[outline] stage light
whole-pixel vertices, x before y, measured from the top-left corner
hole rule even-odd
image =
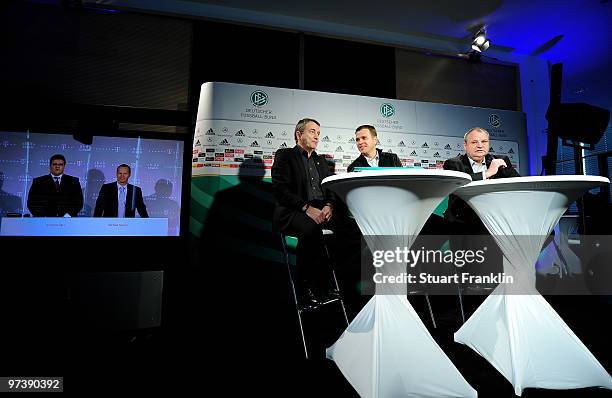
[[[471,46],[472,50],[480,53],[488,49],[490,45],[490,40],[486,39],[486,34],[484,29],[480,29],[473,37],[472,43]]]

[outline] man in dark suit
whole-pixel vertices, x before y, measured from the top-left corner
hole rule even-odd
[[[485,274],[502,272],[502,253],[490,236],[486,228],[476,213],[470,208],[468,204],[456,195],[449,195],[448,207],[444,214],[445,218],[452,226],[452,231],[455,236],[451,240],[451,245],[456,249],[466,249],[479,250],[486,246],[488,250],[485,262],[481,264],[474,263],[470,264],[469,272],[475,274]],[[451,170],[463,172],[469,174],[473,181],[513,177],[520,177],[519,173],[513,168],[509,158],[505,156],[489,155],[489,134],[485,129],[478,127],[473,127],[464,136],[464,146],[465,154],[446,160],[443,166],[444,170]],[[470,287],[476,292],[489,290],[492,286],[487,287],[476,285]]]
[[[96,203],[94,213],[94,217],[107,217],[134,218],[137,210],[141,218],[148,218],[148,214],[143,199],[141,188],[132,184],[128,184],[128,180],[131,174],[130,166],[126,164],[122,164],[117,167],[116,174],[117,179],[116,182],[105,184],[101,187]]]
[[[362,125],[356,128],[355,134],[356,144],[360,154],[358,158],[350,164],[347,170],[348,172],[352,172],[357,167],[403,167],[397,155],[392,153],[388,153],[376,148],[378,142],[377,133],[375,127],[370,125]]]
[[[64,217],[66,214],[72,217],[76,217],[83,206],[83,196],[79,180],[79,178],[64,174],[66,160],[64,156],[60,154],[55,154],[50,159],[50,174],[38,177],[34,179],[29,191],[27,205],[33,217]]]
[[[508,156],[489,155],[489,134],[485,129],[478,127],[474,127],[467,132],[464,136],[464,146],[465,154],[446,160],[443,166],[444,170],[451,170],[463,172],[469,174],[473,181],[488,179],[515,177],[520,177],[520,174],[513,168]],[[455,195],[450,195],[448,207],[445,213],[445,218],[449,221],[463,224],[463,230],[467,229],[473,233],[488,233],[480,219],[468,205],[461,199]]]
[[[296,273],[298,281],[298,293],[305,304],[317,304],[312,289],[329,290],[323,282],[325,273],[324,266],[326,262],[323,250],[323,242],[322,227],[331,220],[335,199],[333,194],[321,186],[321,180],[332,174],[324,157],[318,155],[315,151],[319,141],[320,123],[313,119],[306,118],[298,121],[294,131],[296,145],[292,148],[280,149],[276,151],[271,173],[273,190],[277,203],[273,217],[273,223],[276,229],[286,234],[298,237]]]

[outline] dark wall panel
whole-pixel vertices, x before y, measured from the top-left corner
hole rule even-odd
[[[397,49],[396,53],[397,93],[397,98],[401,99],[511,110],[520,110],[519,82],[518,67],[511,65],[504,65],[481,62],[471,62],[466,59],[429,54],[405,50]]]
[[[195,24],[194,33],[194,38],[192,72],[192,102],[196,107],[202,82],[215,81],[289,88],[298,88],[299,70],[299,38],[297,33],[292,33],[259,28],[205,21],[199,21]]]
[[[71,7],[15,2],[4,8],[0,22],[3,40],[0,46],[5,62],[0,63],[0,81],[8,94],[16,100],[29,102],[40,100],[156,108],[172,110],[185,109],[188,98],[191,38],[192,22],[173,18],[120,12],[101,12],[78,7]]]
[[[304,79],[305,89],[320,91],[388,98],[395,98],[395,59],[394,48],[371,44],[306,35],[304,43]]]

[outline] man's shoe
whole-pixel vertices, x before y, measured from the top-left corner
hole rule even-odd
[[[331,289],[324,290],[316,297],[318,297],[318,301],[324,304],[329,302],[332,301],[342,299],[342,294],[338,290],[334,288],[329,288]]]
[[[303,312],[312,311],[322,304],[315,296],[310,288],[306,288],[302,294],[298,298],[298,309]]]

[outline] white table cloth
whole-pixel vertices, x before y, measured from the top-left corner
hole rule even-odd
[[[473,182],[453,192],[468,203],[480,217],[504,254],[504,272],[515,277],[514,284],[500,284],[455,334],[455,341],[469,346],[486,359],[513,384],[516,395],[521,395],[523,388],[530,387],[557,389],[569,389],[596,386],[612,388],[612,379],[601,365],[535,288],[535,263],[544,242],[557,222],[570,204],[589,189],[610,183],[607,178],[591,176],[548,176],[544,177],[521,177]]]
[[[474,397],[478,394],[467,382],[432,337],[406,297],[406,286],[402,285],[390,294],[376,294],[358,314],[335,344],[327,350],[327,357],[333,360],[357,392],[363,397]],[[390,243],[409,247],[432,212],[443,198],[459,187],[471,181],[469,175],[460,172],[437,170],[396,169],[351,173],[329,177],[323,180],[323,186],[335,192],[346,202],[371,250],[381,250],[380,244],[390,245],[389,240],[378,240],[377,235],[396,235],[397,240]],[[399,269],[383,269],[384,273],[398,274]]]

